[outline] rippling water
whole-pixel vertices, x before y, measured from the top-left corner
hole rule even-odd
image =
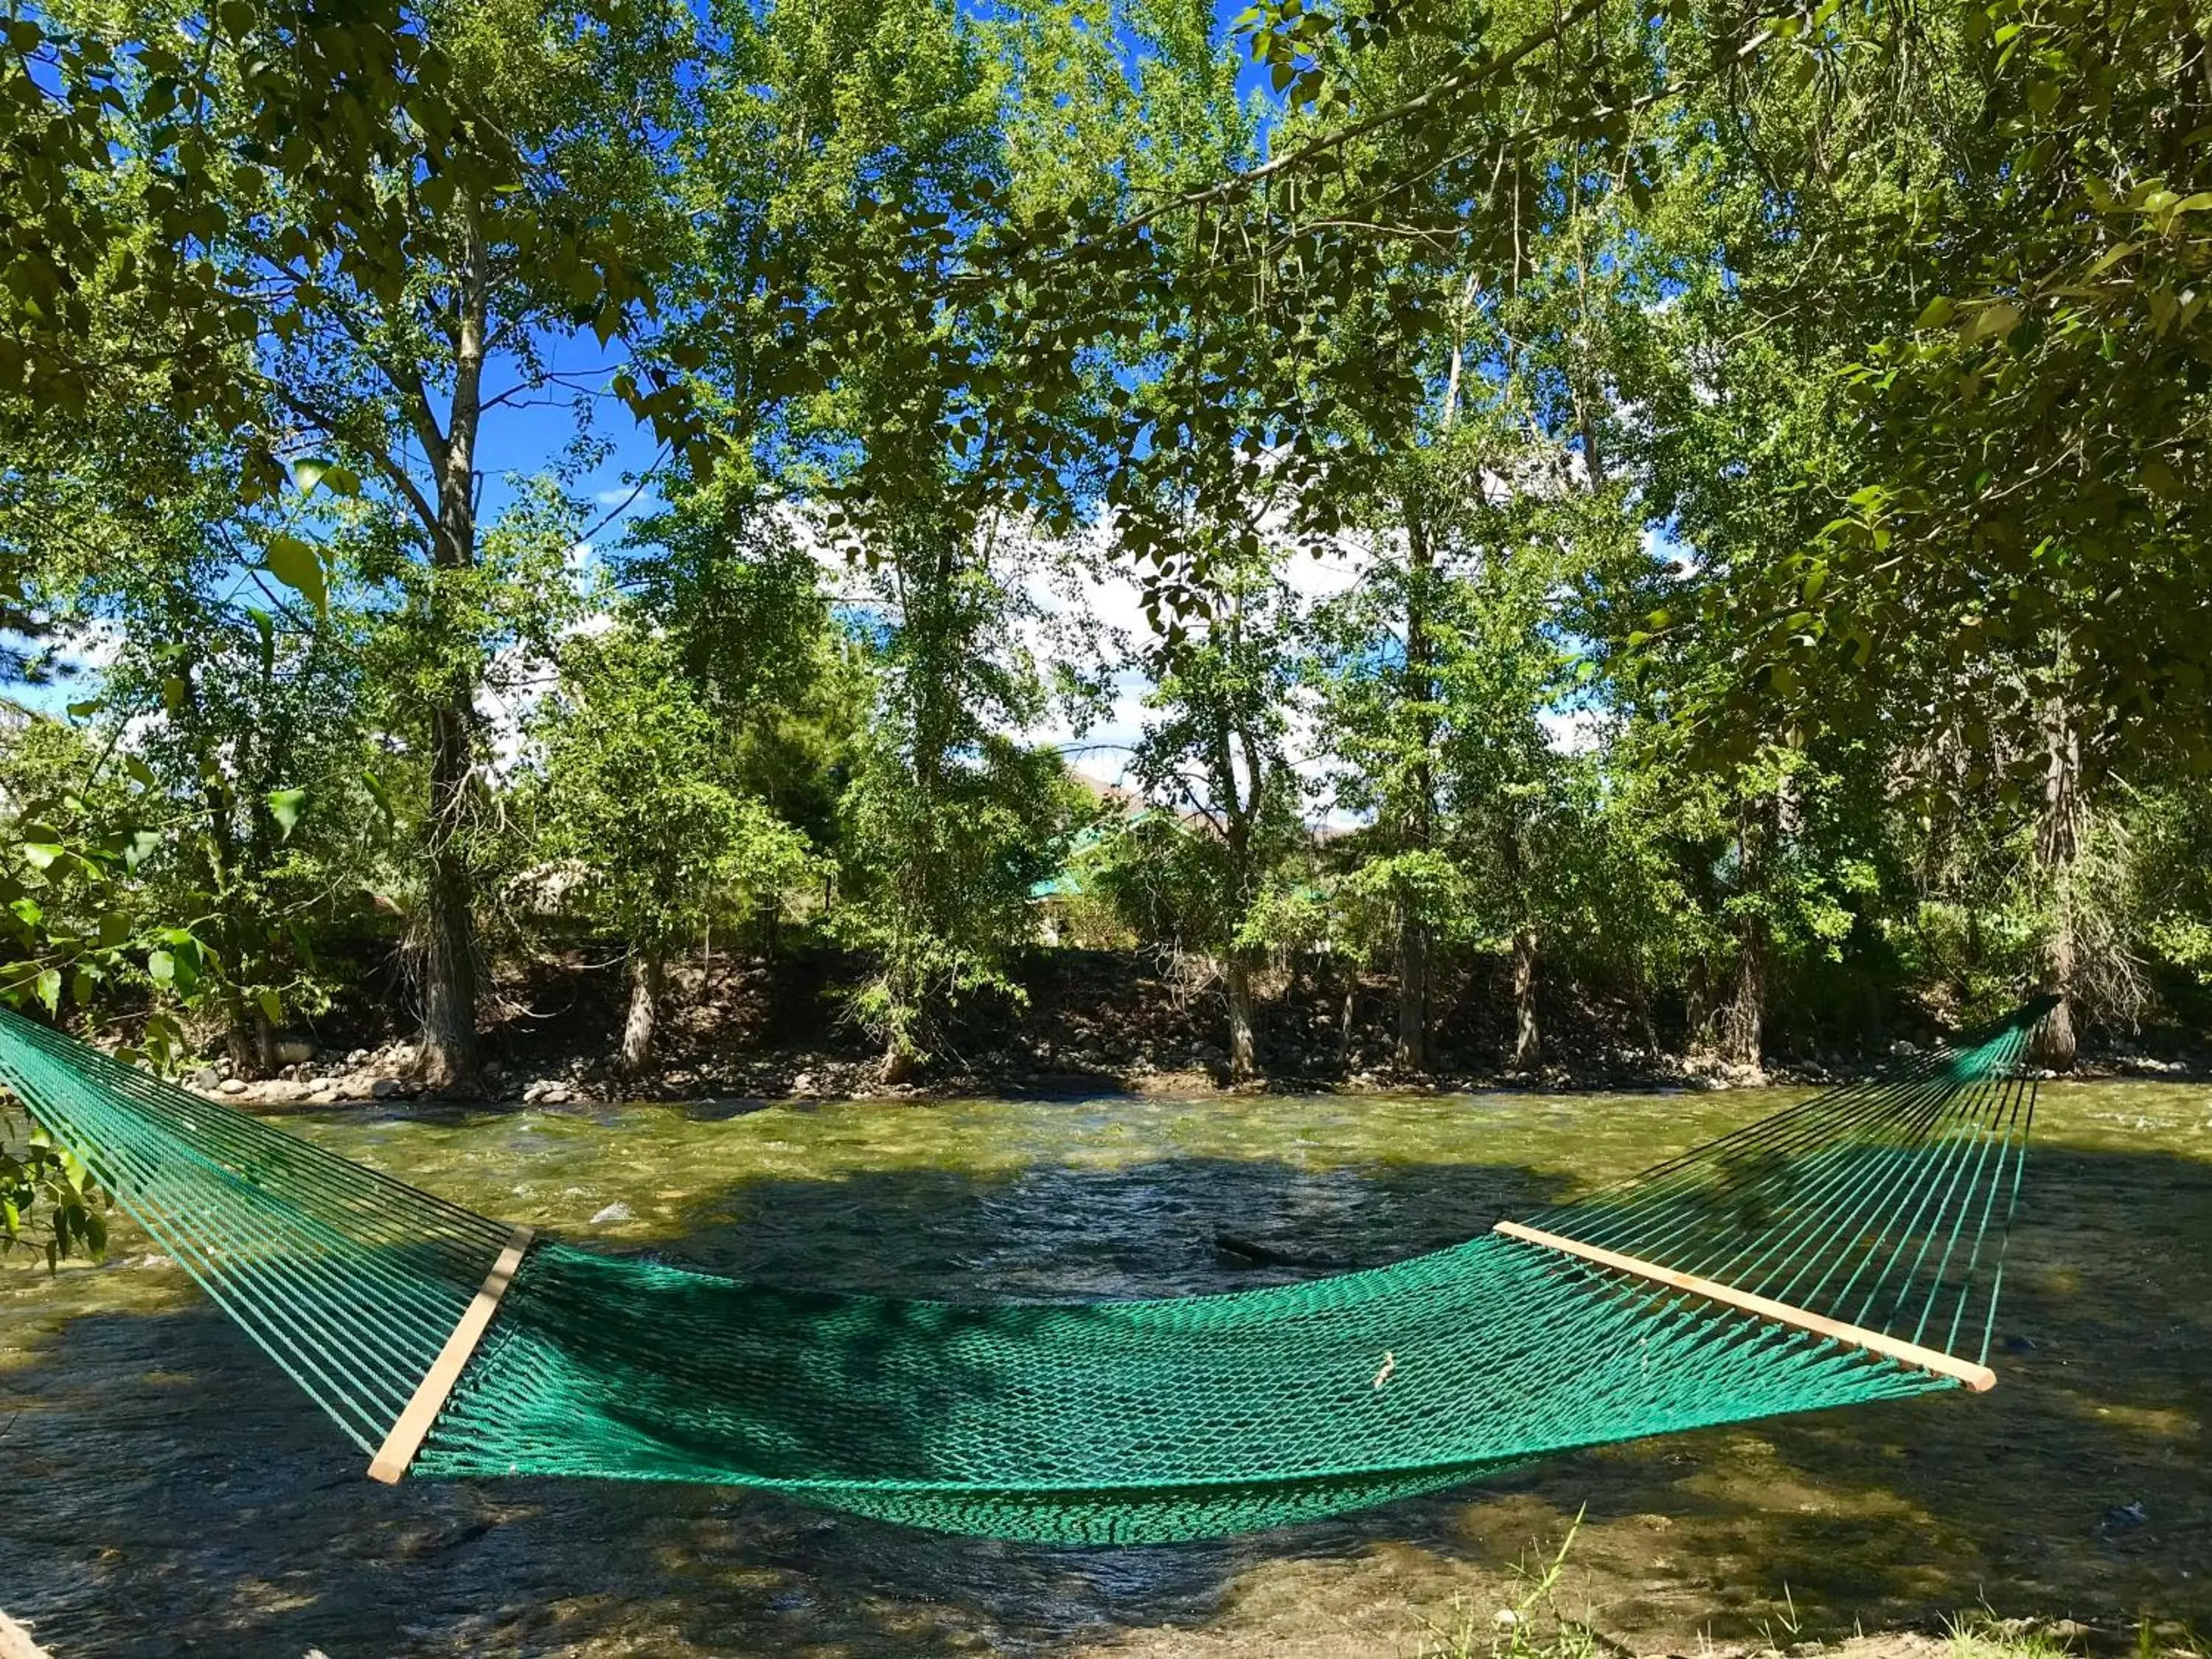
[[[2047,1087],[2008,1276],[1996,1392],[1790,1419],[1574,1456],[1451,1496],[1228,1542],[1080,1553],[927,1535],[716,1489],[550,1481],[375,1486],[327,1421],[126,1224],[100,1267],[0,1267],[0,1601],[67,1659],[82,1655],[566,1656],[1114,1654],[1347,1659],[1412,1654],[1456,1599],[1485,1610],[1512,1599],[1511,1569],[1588,1510],[1565,1590],[1570,1607],[1639,1650],[1758,1633],[1791,1609],[1808,1637],[1934,1617],[1972,1606],[2130,1626],[2140,1613],[2212,1625],[2212,1090],[2131,1083]],[[957,1296],[1127,1296],[1215,1291],[1299,1276],[1222,1258],[1217,1229],[1296,1254],[1376,1263],[1465,1238],[1497,1218],[1605,1180],[1784,1103],[1783,1095],[818,1103],[309,1115],[287,1127],[481,1211],[606,1246],[790,1284]]]

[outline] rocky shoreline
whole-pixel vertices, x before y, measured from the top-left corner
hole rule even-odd
[[[866,964],[832,951],[793,951],[774,959],[724,956],[672,965],[658,1028],[658,1064],[635,1078],[613,1069],[626,987],[619,957],[583,948],[543,957],[504,977],[485,1004],[481,1077],[452,1098],[536,1107],[653,1099],[945,1098],[983,1095],[1205,1095],[1231,1087],[1218,989],[1188,965],[1142,954],[1041,949],[1021,963],[1016,993],[971,999],[930,1033],[931,1057],[908,1082],[885,1084],[878,1047],[849,1012]],[[1436,988],[1431,1066],[1415,1073],[1395,1066],[1395,989],[1386,977],[1309,968],[1277,972],[1261,989],[1257,1020],[1259,1078],[1233,1087],[1271,1093],[1453,1092],[1504,1089],[1565,1092],[1819,1085],[1869,1073],[1942,1040],[1951,1023],[1932,1010],[1901,1006],[1871,1030],[1808,1025],[1802,1011],[1775,1011],[1765,1068],[1732,1066],[1693,1049],[1679,1011],[1638,1009],[1559,994],[1541,1009],[1547,1063],[1531,1073],[1510,1070],[1514,1015],[1501,964],[1476,960]],[[205,1096],[270,1109],[409,1100],[424,1094],[401,976],[386,965],[363,964],[357,993],[284,1036],[272,1073],[257,1077],[226,1064],[219,1031],[194,1033],[208,1063],[189,1067],[184,1081]],[[2197,1034],[2166,1030],[2117,1041],[2087,1033],[2081,1074],[2188,1078],[2212,1075]]]
[[[769,1101],[893,1098],[924,1101],[989,1096],[1083,1096],[1122,1094],[1184,1098],[1229,1093],[1392,1095],[1504,1091],[1578,1093],[1820,1086],[1871,1073],[1878,1066],[1779,1065],[1755,1070],[1692,1056],[1613,1055],[1588,1071],[1558,1065],[1534,1073],[1480,1072],[1405,1073],[1383,1067],[1334,1077],[1273,1073],[1231,1085],[1217,1063],[1056,1067],[999,1055],[987,1066],[939,1069],[914,1082],[883,1083],[878,1061],[826,1053],[767,1054],[724,1064],[675,1064],[635,1077],[618,1076],[605,1058],[576,1057],[550,1069],[489,1060],[480,1087],[451,1093],[453,1099],[532,1107],[725,1098]],[[315,1108],[440,1097],[416,1080],[414,1046],[397,1042],[338,1054],[312,1051],[267,1079],[242,1079],[221,1064],[200,1067],[181,1080],[205,1097],[242,1106]],[[2112,1051],[2081,1056],[2070,1075],[2087,1079],[2132,1077],[2173,1081],[2212,1081],[2212,1071],[2200,1064]],[[1917,1050],[1900,1044],[1899,1060]]]

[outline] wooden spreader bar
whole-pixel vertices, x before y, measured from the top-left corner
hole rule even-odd
[[[1997,1376],[1989,1367],[1744,1291],[1710,1279],[1514,1222],[1495,1223],[1495,1232],[1544,1247],[1873,1352],[1921,1370],[1956,1379],[1974,1393],[1994,1389]]]
[[[370,1478],[386,1484],[397,1483],[410,1467],[453,1389],[475,1352],[535,1236],[532,1227],[518,1225],[372,1462],[368,1471]]]

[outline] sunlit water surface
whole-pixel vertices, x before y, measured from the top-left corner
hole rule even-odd
[[[1585,1510],[1563,1598],[1628,1648],[1681,1651],[1716,1640],[1929,1622],[1974,1605],[2126,1629],[2142,1614],[2212,1626],[2212,1090],[2134,1083],[2046,1086],[1999,1331],[2000,1389],[1713,1431],[1572,1456],[1458,1493],[1237,1540],[1078,1553],[927,1535],[720,1489],[540,1480],[380,1487],[317,1411],[126,1224],[100,1267],[0,1267],[0,1607],[35,1623],[58,1655],[1121,1655],[1383,1659],[1419,1650],[1430,1625],[1510,1602],[1516,1563],[1551,1549]],[[288,1119],[298,1133],[479,1210],[580,1239],[787,1284],[957,1296],[1112,1297],[1221,1291],[1299,1275],[1220,1256],[1217,1229],[1296,1254],[1370,1264],[1442,1246],[1781,1106],[1784,1094],[818,1103],[556,1111],[354,1112]]]

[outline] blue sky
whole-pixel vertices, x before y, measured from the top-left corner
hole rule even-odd
[[[586,330],[568,338],[540,337],[549,368],[594,386],[603,394],[594,399],[594,436],[611,444],[608,457],[575,485],[577,494],[611,513],[631,493],[629,482],[654,465],[657,448],[651,436],[605,389],[619,358],[618,349],[605,347]],[[484,507],[493,514],[512,496],[505,481],[508,475],[531,475],[552,468],[576,435],[572,393],[554,386],[526,407],[501,407],[487,418],[480,442],[479,467],[485,475]],[[1239,75],[1239,89],[1248,96],[1270,97],[1266,70],[1249,64]],[[1246,8],[1247,0],[1214,0],[1217,27],[1224,39]],[[513,362],[495,363],[486,385],[494,394],[514,384],[518,377]],[[622,532],[619,519],[593,537],[594,545],[606,546]],[[622,517],[651,507],[653,492],[648,487]]]

